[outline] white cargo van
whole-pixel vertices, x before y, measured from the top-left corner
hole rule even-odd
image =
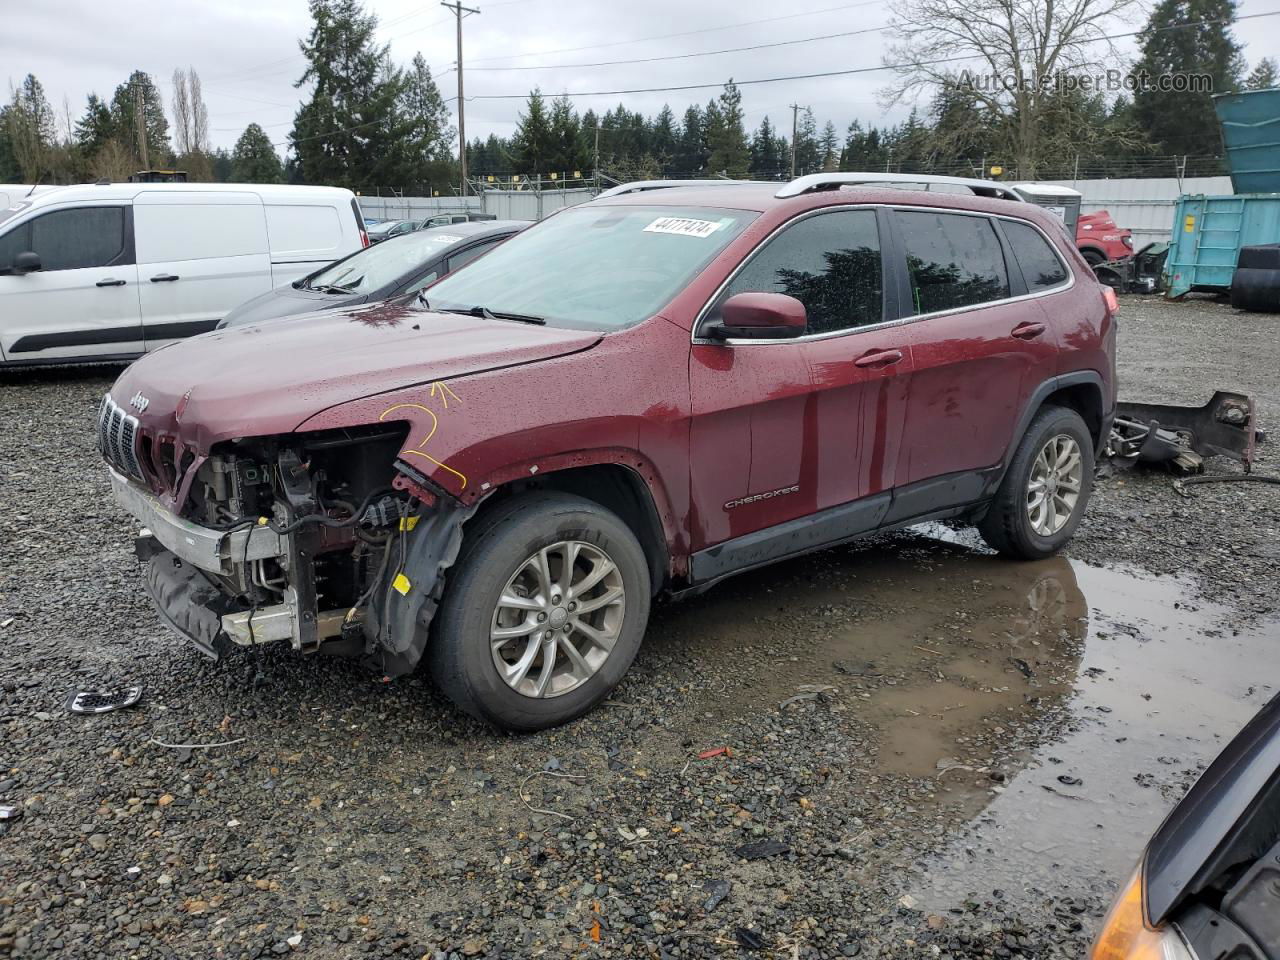
[[[59,187],[24,199],[0,212],[0,362],[7,366],[130,359],[173,340],[210,330],[234,307],[277,286],[284,285],[368,244],[362,217],[352,192],[339,188],[240,184],[116,184]]]

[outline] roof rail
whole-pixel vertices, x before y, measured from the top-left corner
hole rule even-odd
[[[760,182],[756,181],[729,179],[696,179],[674,180],[657,180],[635,181],[621,184],[601,192],[593,199],[600,199],[658,189],[678,187],[695,186],[699,187],[737,185]]]
[[[842,186],[912,184],[922,185],[927,192],[934,186],[961,186],[969,188],[975,195],[1022,202],[1023,198],[1009,185],[989,180],[935,175],[867,172],[825,173],[803,176],[791,181],[776,192],[776,198],[789,198],[813,191],[838,189]]]

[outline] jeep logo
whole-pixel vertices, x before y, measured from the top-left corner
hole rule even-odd
[[[135,408],[139,413],[143,413],[149,405],[149,399],[143,395],[141,391],[139,391],[129,399],[129,405]]]

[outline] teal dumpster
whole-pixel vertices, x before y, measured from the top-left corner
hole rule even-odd
[[[1239,194],[1271,193],[1280,192],[1280,87],[1239,93],[1215,95],[1213,101],[1219,121],[1233,188]]]
[[[1220,125],[1235,196],[1185,195],[1176,204],[1166,271],[1168,297],[1177,297],[1192,291],[1229,292],[1241,246],[1280,242],[1280,88],[1215,95],[1214,104]]]
[[[1175,210],[1171,244],[1166,264],[1167,286],[1166,297],[1177,297],[1192,291],[1229,292],[1241,246],[1280,242],[1280,193],[1220,196],[1186,195],[1179,198]]]

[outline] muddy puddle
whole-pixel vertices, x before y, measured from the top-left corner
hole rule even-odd
[[[1187,582],[1055,558],[1026,564],[1000,560],[963,534],[932,525],[894,536],[886,542],[831,552],[739,578],[692,602],[663,610],[656,620],[666,651],[689,650],[689,715],[709,723],[821,697],[870,730],[877,747],[875,773],[930,781],[933,797],[955,813],[958,826],[950,845],[914,868],[913,897],[938,911],[999,889],[1012,899],[1021,890],[1063,893],[1113,884],[1130,870],[1151,832],[1207,763],[1280,686],[1280,623],[1235,631],[1227,609],[1199,600]],[[711,657],[737,666],[704,671]]]

